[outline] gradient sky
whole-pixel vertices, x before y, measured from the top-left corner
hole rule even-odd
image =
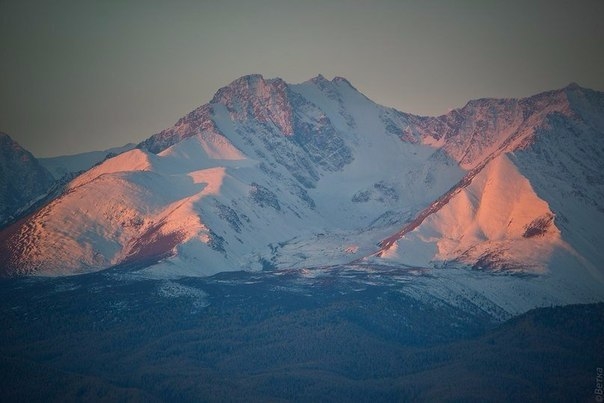
[[[291,83],[302,82],[320,73],[330,79],[337,75],[344,77],[374,101],[407,112],[435,116],[479,97],[521,97],[573,83],[604,91],[604,1],[514,1],[385,1],[302,1],[272,0],[168,1],[0,0],[0,128],[40,158],[102,149],[142,140],[174,123],[180,116],[209,101],[216,91],[242,75],[258,72],[267,78],[280,77]]]

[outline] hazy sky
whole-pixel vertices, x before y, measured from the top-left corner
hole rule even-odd
[[[209,101],[216,90],[243,75],[258,72],[267,78],[278,77],[295,84],[322,73],[325,77],[343,76],[374,101],[407,112],[436,116],[478,97],[520,97],[564,86],[573,81],[590,88],[604,90],[604,1],[530,1],[402,1],[338,1],[270,0],[168,1],[0,0],[0,128],[39,157],[103,149],[141,140],[173,124],[180,116]]]

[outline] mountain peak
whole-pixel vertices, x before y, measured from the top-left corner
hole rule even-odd
[[[340,76],[336,76],[332,81],[332,82],[337,84],[342,83],[347,85],[352,88],[356,90],[356,88],[345,78]]]
[[[5,153],[3,154],[10,153],[19,153],[24,160],[34,159],[33,155],[26,150],[16,141],[12,137],[6,133],[0,131],[0,148],[1,146],[0,152]]]
[[[310,79],[310,81],[316,84],[324,82],[325,83],[329,83],[330,81],[323,76],[323,75],[319,73],[318,75]]]
[[[229,84],[228,86],[247,85],[265,81],[264,77],[260,74],[248,74],[250,75],[245,75],[241,77],[240,77]]]
[[[53,180],[52,175],[47,171],[31,153],[14,140],[7,133],[0,132],[0,225],[5,223],[9,219],[14,218],[14,214],[31,202],[37,197],[45,193],[51,187]]]
[[[571,82],[563,89],[568,90],[581,90],[584,88],[579,85],[579,84],[575,82]]]
[[[11,137],[10,135],[4,132],[0,131],[0,140],[1,140],[5,142],[15,142]]]
[[[322,75],[323,74],[319,74],[309,80],[309,81],[319,86],[320,87],[324,87],[329,85],[333,85],[344,84],[357,91],[355,87],[345,78],[340,76],[334,76],[333,80],[329,80]]]
[[[280,78],[266,79],[260,74],[249,74],[241,77],[235,80],[228,85],[219,89],[214,96],[211,103],[225,103],[234,97],[241,98],[258,97],[262,97],[274,90],[283,90],[287,84]]]

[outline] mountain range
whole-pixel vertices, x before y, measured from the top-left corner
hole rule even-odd
[[[220,89],[210,102],[185,115],[175,125],[116,155],[105,153],[94,166],[64,181],[41,205],[23,209],[50,190],[53,175],[7,136],[2,137],[3,222],[7,222],[0,232],[1,273],[6,276],[31,275],[71,275],[120,266],[136,269],[139,275],[161,277],[214,275],[219,272],[245,270],[297,271],[312,278],[335,268],[347,272],[381,273],[398,269],[402,282],[412,282],[416,290],[455,303],[459,296],[512,313],[550,304],[600,301],[604,299],[604,252],[600,247],[604,232],[604,93],[574,85],[522,99],[479,99],[439,117],[416,116],[375,104],[342,77],[329,80],[320,75],[298,85],[250,74]],[[10,172],[20,172],[30,179],[14,181]]]

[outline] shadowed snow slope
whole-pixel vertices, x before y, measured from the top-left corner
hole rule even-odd
[[[604,237],[603,94],[574,86],[518,100],[481,99],[441,117],[418,117],[374,104],[343,78],[325,79],[322,75],[297,85],[255,75],[240,78],[217,92],[212,100],[179,120],[174,126],[145,140],[135,149],[109,159],[74,179],[59,197],[0,233],[4,274],[69,274],[97,270],[123,263],[147,267],[148,275],[208,275],[227,270],[319,267],[346,263],[422,267],[469,267],[488,272],[552,275],[560,261],[571,262],[559,270],[581,274],[585,279],[601,281],[603,255],[597,243]]]

